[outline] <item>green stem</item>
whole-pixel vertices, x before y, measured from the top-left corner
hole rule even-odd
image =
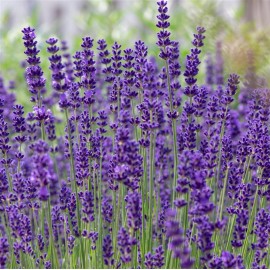
[[[101,155],[100,156],[99,173],[98,190],[98,201],[99,209],[98,213],[99,223],[98,229],[99,235],[98,234],[99,247],[99,251],[101,255],[102,253],[102,238],[103,240],[102,232],[103,232],[102,228],[102,224],[103,224],[101,211],[102,199],[102,195],[101,197],[102,191],[101,192],[102,185],[101,187],[102,181],[102,159],[103,157],[102,146],[101,144],[100,151]],[[101,260],[101,265],[103,269],[104,266],[104,262],[105,261]]]
[[[184,231],[186,234],[186,230],[187,232],[189,221],[188,223],[188,218],[189,202],[190,202],[189,197],[190,197],[189,192],[190,192],[189,189],[185,195],[187,204],[184,208]]]
[[[117,118],[119,121],[120,111],[121,104],[120,93],[120,89],[117,89],[117,115],[118,113],[117,117],[119,118]]]
[[[148,220],[149,222],[149,218],[148,215],[145,221],[145,216],[147,212],[148,206],[148,202],[147,198],[148,196],[147,175],[147,153],[146,148],[143,148],[143,174],[142,193],[142,201],[144,202],[142,206],[143,217],[143,226],[145,223],[145,227],[142,228],[142,236],[144,241],[141,242],[143,242],[142,255],[142,260],[144,260],[144,257],[147,249],[147,245],[146,236],[145,228],[147,225]]]
[[[233,229],[235,224],[236,218],[236,213],[235,215],[234,213],[232,218],[230,218],[229,225],[229,231],[227,237],[227,241],[225,250],[229,250],[230,245],[231,241],[231,237],[233,232]]]
[[[219,140],[218,158],[218,166],[216,168],[216,173],[215,171],[216,179],[216,184],[218,181],[219,176],[220,172],[221,162],[222,157],[221,153],[222,149],[222,139],[224,135],[225,131],[226,116],[228,111],[228,106],[227,104],[225,111],[224,120],[223,118],[222,124]]]
[[[172,194],[172,204],[175,199],[176,197],[176,190],[175,190],[177,182],[177,175],[178,159],[177,142],[176,123],[176,119],[172,119],[172,125],[173,141],[174,159],[174,169],[173,184],[172,189],[173,187]],[[169,70],[168,62],[166,59],[165,64],[166,72],[167,76],[167,80],[169,96],[170,106],[170,111],[172,114],[173,110],[173,106],[172,93],[170,77]]]
[[[47,216],[49,231],[49,241],[48,257],[51,258],[52,258],[52,267],[55,268],[59,268],[59,264],[58,259],[57,252],[55,248],[53,236],[52,224],[51,215],[51,211],[50,200],[48,200],[47,203]],[[44,210],[46,206],[44,204]]]
[[[68,250],[68,243],[66,229],[66,217],[65,215],[64,217],[64,230],[65,246],[65,268],[68,269],[70,265],[69,261]],[[66,215],[67,215],[67,209],[66,211]]]
[[[41,137],[44,142],[46,138],[45,132],[45,128],[44,121],[41,121]]]
[[[113,221],[113,249],[116,254],[117,232],[118,234],[118,224],[119,224],[116,219],[114,220]],[[111,191],[113,192],[113,217],[119,217],[119,208],[120,207],[116,208],[116,201],[117,191],[113,191],[115,190]]]
[[[10,175],[9,168],[7,164],[4,165],[6,173],[8,180],[9,185],[8,186],[8,191],[11,192],[13,190],[12,179]],[[4,159],[6,160],[8,159],[6,150],[4,153]]]
[[[136,117],[135,108],[135,106],[134,99],[131,100],[132,104],[132,112],[134,119]],[[134,126],[135,136],[137,142],[139,139],[138,127],[136,126]]]
[[[148,219],[149,222],[147,223],[149,224],[148,231],[148,251],[152,252],[151,251],[153,242],[152,237],[153,231],[152,233],[153,227],[153,214],[154,216],[153,209],[153,199],[154,183],[154,179],[155,159],[154,152],[155,144],[154,146],[155,139],[154,141],[155,136],[153,132],[151,132],[150,139],[150,176],[149,181],[150,181],[149,185],[150,189],[149,194],[149,198]]]
[[[254,200],[252,208],[251,215],[249,219],[246,235],[242,249],[242,257],[245,258],[246,253],[248,246],[249,240],[249,236],[253,228],[253,223],[255,219],[256,214],[257,202],[258,196],[258,192],[259,190],[257,185],[256,190]]]
[[[224,203],[226,190],[228,177],[229,171],[229,166],[226,170],[225,176],[224,183],[222,190],[221,195],[219,206],[219,220],[222,220],[223,212]]]

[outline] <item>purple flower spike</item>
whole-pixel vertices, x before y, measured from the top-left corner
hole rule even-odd
[[[113,253],[114,255],[112,244],[111,236],[109,235],[107,235],[103,240],[103,256],[104,264],[108,266],[113,266],[114,264]]]
[[[181,267],[186,268],[191,268],[193,264],[194,260],[190,258],[190,250],[188,246],[187,245],[185,237],[183,235],[183,231],[180,227],[179,222],[175,220],[176,216],[176,211],[171,209],[168,209],[166,214],[167,218],[165,223],[166,229],[166,237],[170,240],[169,244],[169,248],[172,252],[174,258],[180,259],[181,263]]]
[[[133,229],[135,231],[139,230],[141,227],[141,222],[142,224],[141,218],[142,204],[141,200],[141,196],[138,192],[134,191],[136,192],[129,192],[126,197],[127,203],[126,207],[127,211],[127,221],[128,227]]]
[[[8,239],[4,237],[1,237],[0,240],[0,265],[1,269],[4,269],[8,260],[9,256],[9,246]]]
[[[22,29],[24,44],[26,48],[25,54],[28,56],[27,61],[29,65],[30,66],[26,68],[26,78],[30,93],[33,95],[31,101],[36,102],[40,107],[41,103],[41,95],[39,94],[44,94],[45,92],[45,85],[46,81],[44,77],[43,76],[43,72],[40,66],[38,65],[42,62],[40,62],[40,58],[37,56],[40,51],[36,48],[37,43],[36,38],[35,31],[36,30],[29,27]]]
[[[131,237],[128,233],[125,228],[121,227],[118,233],[118,237],[117,239],[121,254],[121,259],[123,263],[126,263],[130,262],[132,258],[131,257],[132,246],[136,244],[137,243],[136,239]]]

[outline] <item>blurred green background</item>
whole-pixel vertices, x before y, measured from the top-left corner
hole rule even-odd
[[[157,12],[156,0],[75,0],[71,1],[59,0],[0,0],[0,74],[7,84],[9,80],[15,80],[16,84],[15,91],[22,105],[28,105],[28,93],[24,79],[24,70],[21,66],[21,62],[25,60],[21,29],[29,25],[36,28],[42,63],[46,76],[50,78],[48,67],[49,63],[45,40],[52,36],[67,41],[72,54],[80,49],[81,37],[90,36],[96,40],[102,38],[106,39],[109,45],[116,41],[122,44],[123,48],[132,47],[136,40],[141,39],[145,41],[150,50],[149,55],[158,56],[158,50],[155,44],[157,29],[155,25]],[[270,22],[267,13],[270,9],[270,0],[169,0],[169,12],[171,16],[171,24],[172,38],[180,42],[181,63],[184,67],[185,55],[189,52],[193,33],[198,25],[204,26],[207,30],[205,44],[203,49],[201,71],[199,77],[200,82],[204,82],[204,75],[205,61],[207,53],[215,54],[216,42],[222,41],[222,53],[225,60],[225,74],[234,72],[244,77],[252,57],[257,75],[266,79],[269,88],[270,82]]]

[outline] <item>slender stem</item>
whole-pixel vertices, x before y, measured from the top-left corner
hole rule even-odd
[[[120,189],[121,194],[121,198],[122,198],[121,202],[118,203],[121,203],[122,215],[122,226],[126,225],[125,224],[125,205],[124,201],[126,192],[126,188],[124,184],[121,185],[121,191]]]
[[[152,237],[153,231],[152,233],[153,221],[153,214],[154,216],[153,209],[153,202],[154,182],[154,174],[155,164],[154,147],[155,149],[154,140],[155,136],[152,130],[150,137],[150,165],[149,163],[150,168],[149,189],[150,187],[149,194],[149,198],[148,219],[149,228],[148,231],[148,251],[151,251],[152,249],[152,243],[153,245]]]
[[[41,137],[44,142],[46,138],[45,132],[45,128],[44,121],[41,121]]]
[[[216,168],[216,174],[215,172],[216,178],[216,182],[218,182],[220,171],[222,155],[221,156],[222,147],[223,143],[222,145],[222,139],[224,135],[225,131],[226,116],[228,111],[228,106],[227,104],[225,111],[224,120],[223,118],[221,129],[219,140],[218,158],[218,166]]]
[[[190,200],[189,199],[190,195],[189,194],[189,189],[185,195],[187,204],[188,205],[184,206],[184,217],[183,215],[184,220],[183,218],[184,224],[184,230],[185,234],[188,228],[188,213]]]
[[[254,200],[252,208],[251,215],[249,219],[246,235],[242,249],[242,257],[245,258],[246,253],[248,246],[249,240],[249,236],[253,228],[253,223],[256,215],[257,203],[258,196],[258,192],[259,190],[257,185],[256,190]]]
[[[65,247],[65,265],[66,267],[64,268],[68,269],[70,265],[69,261],[68,250],[68,244],[67,235],[66,231],[67,233],[66,226],[66,217],[65,215],[64,218],[64,231]],[[66,211],[66,215],[67,215],[67,209]]]
[[[118,224],[119,224],[116,219],[114,220],[113,221],[113,250],[116,251],[117,236],[118,230]],[[116,190],[114,191],[113,192],[113,217],[119,217],[119,208],[120,207],[116,208],[116,202],[117,190]]]
[[[177,182],[177,175],[178,157],[177,140],[176,123],[176,119],[172,119],[172,126],[173,140],[174,158],[174,167],[173,184],[172,189],[173,187],[172,194],[172,202],[175,200],[176,196],[176,190],[175,190]],[[173,112],[173,105],[172,94],[171,83],[170,79],[169,68],[167,60],[166,59],[165,64],[167,76],[167,81],[169,93],[170,108],[170,112]]]
[[[102,185],[102,160],[103,156],[102,147],[102,142],[101,144],[100,151],[101,155],[100,156],[99,173],[98,190],[98,205],[99,205],[98,209],[99,209],[98,213],[99,223],[98,230],[99,234],[98,238],[99,242],[99,251],[101,255],[102,253],[102,237],[103,239],[102,232],[103,232],[102,225],[103,224],[101,211],[102,199],[102,189],[101,191]],[[101,260],[101,265],[103,269],[104,266],[104,262],[105,261]]]
[[[117,117],[119,118],[117,118],[119,121],[120,111],[121,103],[120,92],[120,88],[117,88]]]
[[[224,183],[221,194],[219,205],[219,219],[222,220],[223,212],[224,203],[226,190],[228,177],[229,171],[229,166],[226,170],[225,176]]]
[[[117,208],[117,215],[115,217],[115,221],[117,224],[117,231],[115,233],[115,240],[114,238],[115,244],[115,248],[114,250],[116,251],[117,236],[118,234],[119,225],[123,225],[123,219],[122,215],[120,219],[120,213],[121,203],[123,199],[122,194],[123,196],[122,190],[122,186],[120,186],[119,189],[118,205]],[[117,264],[119,259],[120,253],[119,249],[117,252],[116,260],[116,264]],[[122,183],[121,185],[123,185]],[[118,221],[117,219],[118,217]],[[122,217],[122,221],[121,219]]]
[[[147,225],[147,221],[148,222],[150,217],[146,216],[148,217],[146,218],[145,215],[147,212],[148,206],[147,193],[148,195],[147,177],[147,153],[146,148],[143,148],[143,174],[142,193],[142,201],[144,202],[142,206],[143,212],[143,224]],[[146,239],[145,229],[143,226],[142,232],[143,236],[142,236],[144,240],[143,243],[142,256],[142,258],[143,260],[147,249],[147,241],[145,241]],[[146,223],[145,220],[145,217],[146,219]]]
[[[50,200],[48,200],[47,203],[47,218],[49,230],[49,246],[48,257],[51,258],[52,258],[52,264],[53,268],[59,268],[59,265],[58,258],[54,243],[53,235],[52,224],[51,215],[51,211]],[[44,206],[44,210],[46,208],[45,204]]]
[[[137,126],[134,126],[134,129],[136,141],[140,140],[139,139],[139,135],[138,128]],[[136,117],[135,108],[135,106],[134,99],[131,100],[132,104],[132,112],[134,119]]]
[[[232,232],[233,234],[233,229],[235,224],[236,218],[236,213],[235,215],[234,213],[232,218],[230,218],[229,225],[229,232],[227,236],[227,241],[225,250],[229,250],[231,240]]]

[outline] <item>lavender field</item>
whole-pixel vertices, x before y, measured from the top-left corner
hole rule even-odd
[[[270,99],[269,78],[256,75],[256,62],[250,51],[245,74],[236,74],[233,68],[225,67],[227,59],[222,54],[222,42],[208,40],[207,29],[202,25],[195,27],[184,58],[181,52],[181,42],[174,40],[181,32],[174,33],[170,24],[174,11],[169,9],[167,1],[150,2],[155,8],[156,17],[152,34],[155,39],[154,49],[141,39],[123,46],[121,40],[113,41],[112,46],[104,39],[87,36],[83,37],[73,54],[67,41],[52,36],[42,40],[38,38],[39,29],[32,26],[22,27],[19,40],[24,47],[24,58],[20,59],[20,73],[27,91],[16,88],[17,80],[9,81],[2,65],[0,80],[0,268],[15,269],[237,269],[270,269]],[[206,42],[215,44],[210,52],[204,46]]]

